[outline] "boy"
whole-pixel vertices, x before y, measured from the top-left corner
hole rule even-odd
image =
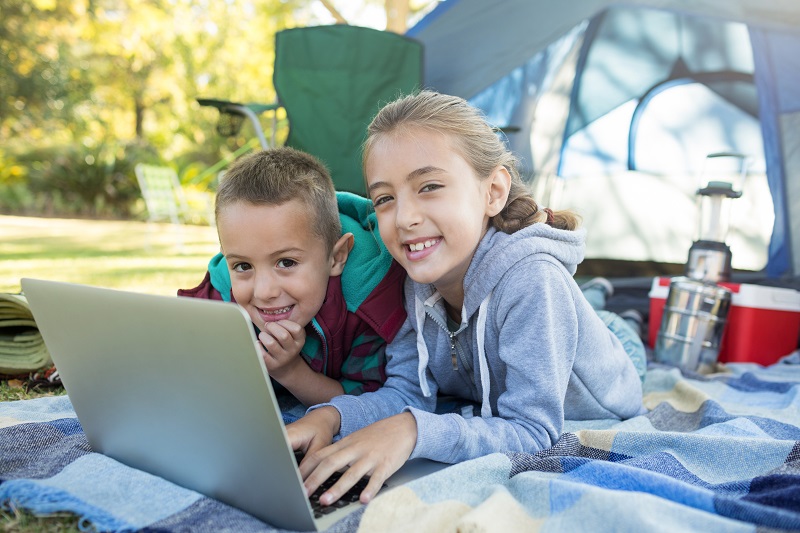
[[[305,406],[325,402],[338,395],[375,391],[385,380],[385,345],[392,340],[405,319],[402,291],[405,273],[393,260],[380,239],[370,200],[348,193],[336,193],[327,169],[314,156],[286,147],[256,152],[237,161],[226,173],[217,191],[215,212],[221,252],[211,260],[204,281],[194,289],[178,291],[178,295],[236,302],[250,315],[256,329],[269,375]]]

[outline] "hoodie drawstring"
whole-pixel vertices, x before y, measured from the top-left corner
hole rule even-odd
[[[418,376],[422,392],[425,397],[430,397],[431,393],[426,375],[426,371],[429,359],[429,353],[423,337],[423,333],[426,314],[423,303],[419,298],[415,298],[415,310],[417,329],[416,341],[418,353]]]
[[[487,316],[487,310],[491,297],[491,291],[482,302],[479,307],[476,327],[477,327],[478,360],[482,394],[481,416],[487,418],[492,416],[490,400],[490,375],[485,350],[485,332]],[[425,397],[429,397],[431,393],[427,379],[426,372],[429,360],[429,353],[423,335],[424,325],[426,317],[425,305],[419,298],[415,298],[416,336],[416,341],[418,353],[418,375],[422,392]]]
[[[486,312],[491,296],[491,291],[479,306],[477,322],[477,337],[478,359],[480,375],[482,394],[481,417],[486,418],[492,417],[492,412],[490,402],[490,378],[484,343],[485,342]]]

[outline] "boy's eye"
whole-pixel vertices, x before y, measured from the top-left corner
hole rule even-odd
[[[252,269],[252,266],[248,263],[241,262],[239,263],[235,263],[233,266],[233,270],[237,272],[245,272]]]
[[[290,268],[296,265],[298,263],[294,260],[290,259],[282,259],[277,262],[278,269],[279,268]]]

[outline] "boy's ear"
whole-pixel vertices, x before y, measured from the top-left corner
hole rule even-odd
[[[350,252],[354,245],[354,235],[351,233],[344,233],[334,245],[330,256],[331,268],[330,276],[341,275]]]
[[[506,166],[498,166],[487,180],[487,216],[492,217],[500,213],[506,205],[510,191],[511,183],[511,177]]]

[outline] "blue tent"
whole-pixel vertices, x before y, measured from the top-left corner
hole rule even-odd
[[[696,233],[698,212],[695,191],[709,179],[726,172],[744,195],[731,203],[731,230],[727,239],[733,252],[733,269],[787,278],[800,274],[800,0],[635,0],[631,1],[577,0],[558,2],[539,0],[445,0],[407,33],[424,44],[426,86],[463,97],[485,110],[491,121],[504,128],[511,148],[518,154],[538,200],[553,207],[577,209],[588,229],[587,257],[662,265],[683,263]],[[725,160],[708,155],[736,154],[736,168],[715,168],[710,163]]]

